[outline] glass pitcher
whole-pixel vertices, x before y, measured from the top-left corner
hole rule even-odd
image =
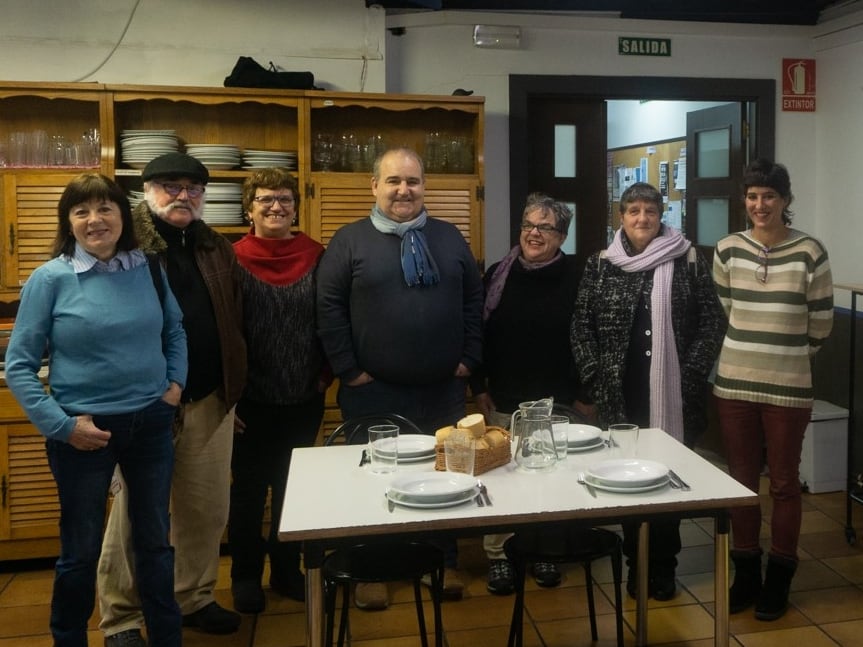
[[[556,465],[557,457],[552,433],[551,414],[553,403],[552,397],[539,400],[520,403],[519,410],[513,413],[511,421],[511,429],[513,436],[517,438],[516,444],[515,461],[519,467],[525,470],[534,471],[550,469]]]

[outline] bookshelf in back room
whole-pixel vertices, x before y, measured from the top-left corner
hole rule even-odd
[[[218,164],[211,171],[211,183],[240,186],[251,171],[247,158],[249,151],[267,159],[268,152],[289,153],[303,196],[295,227],[326,244],[340,225],[366,216],[373,201],[370,185],[372,152],[383,146],[408,145],[422,154],[427,162],[426,202],[432,215],[454,222],[483,266],[484,209],[484,100],[480,97],[463,97],[113,84],[14,82],[0,82],[0,250],[0,301],[13,316],[21,285],[36,267],[48,260],[56,229],[56,203],[68,181],[83,171],[98,171],[115,178],[134,196],[141,190],[141,159],[124,155],[124,141],[130,134],[148,137],[148,132],[173,131],[179,151],[190,145],[236,149],[241,156],[239,164]],[[0,386],[0,560],[56,555],[58,507],[53,482],[44,457],[43,440],[20,410],[3,382]],[[215,228],[233,239],[248,232],[239,207],[233,224],[214,223]],[[321,435],[339,424],[338,408],[331,388]],[[94,131],[100,136],[94,149],[92,139]]]

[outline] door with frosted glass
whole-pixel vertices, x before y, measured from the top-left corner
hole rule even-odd
[[[573,99],[549,97],[536,97],[529,101],[526,123],[527,131],[527,192],[540,191],[568,204],[574,211],[575,217],[563,247],[564,251],[577,257],[579,268],[583,266],[590,254],[606,247],[607,202],[606,177],[606,102],[602,99]],[[513,245],[518,242],[518,222],[513,222]],[[526,193],[517,205],[513,204],[513,212],[523,207]]]
[[[744,125],[744,104],[735,102],[729,104],[687,113],[686,209],[685,232],[688,238],[696,244],[707,259],[711,260],[716,242],[729,233],[745,228],[745,217],[741,203],[742,189],[741,184],[743,168],[745,164]]]

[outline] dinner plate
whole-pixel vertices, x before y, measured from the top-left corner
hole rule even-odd
[[[417,463],[430,460],[434,460],[436,456],[434,451],[429,453],[423,454],[407,457],[402,457],[400,454],[397,459],[398,464],[402,464]]]
[[[632,488],[653,485],[667,480],[668,468],[659,462],[634,458],[622,458],[602,461],[588,468],[587,474],[594,483],[600,483],[610,486],[626,488]]]
[[[438,502],[449,501],[476,488],[476,479],[471,475],[447,472],[436,472],[432,473],[405,474],[397,476],[390,485],[389,491],[415,502]]]
[[[387,498],[398,505],[413,508],[423,508],[428,509],[452,507],[471,501],[478,495],[479,489],[475,484],[472,488],[449,499],[440,501],[421,500],[395,492],[391,490],[387,491]]]
[[[613,485],[597,481],[589,475],[586,475],[587,482],[593,487],[600,490],[617,493],[637,493],[651,491],[664,486],[669,482],[668,475],[665,476],[655,482],[646,485],[634,486],[625,486]]]
[[[567,445],[567,453],[575,453],[584,452],[599,448],[604,446],[604,442],[602,438],[598,438],[589,444],[575,445]]]
[[[595,444],[596,440],[600,438],[601,430],[594,426],[582,424],[569,423],[567,430],[567,441],[569,446],[587,445],[591,445]]]
[[[400,436],[396,439],[390,438],[386,438],[376,441],[379,452],[384,455],[393,455],[392,445],[396,442],[396,452],[399,460],[415,457],[424,456],[428,454],[434,454],[436,441],[434,436],[422,434],[406,434]]]

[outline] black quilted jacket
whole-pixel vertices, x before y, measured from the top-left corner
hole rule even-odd
[[[626,420],[623,383],[629,341],[633,326],[636,307],[643,289],[649,292],[653,278],[653,271],[626,273],[597,253],[588,260],[579,288],[570,333],[573,354],[583,383],[588,389],[598,407],[600,421],[605,425]],[[686,254],[675,260],[672,284],[672,322],[681,369],[684,432],[687,444],[692,444],[706,427],[707,380],[718,354],[726,331],[727,321],[718,299],[708,265],[700,254],[694,254],[694,261]]]

